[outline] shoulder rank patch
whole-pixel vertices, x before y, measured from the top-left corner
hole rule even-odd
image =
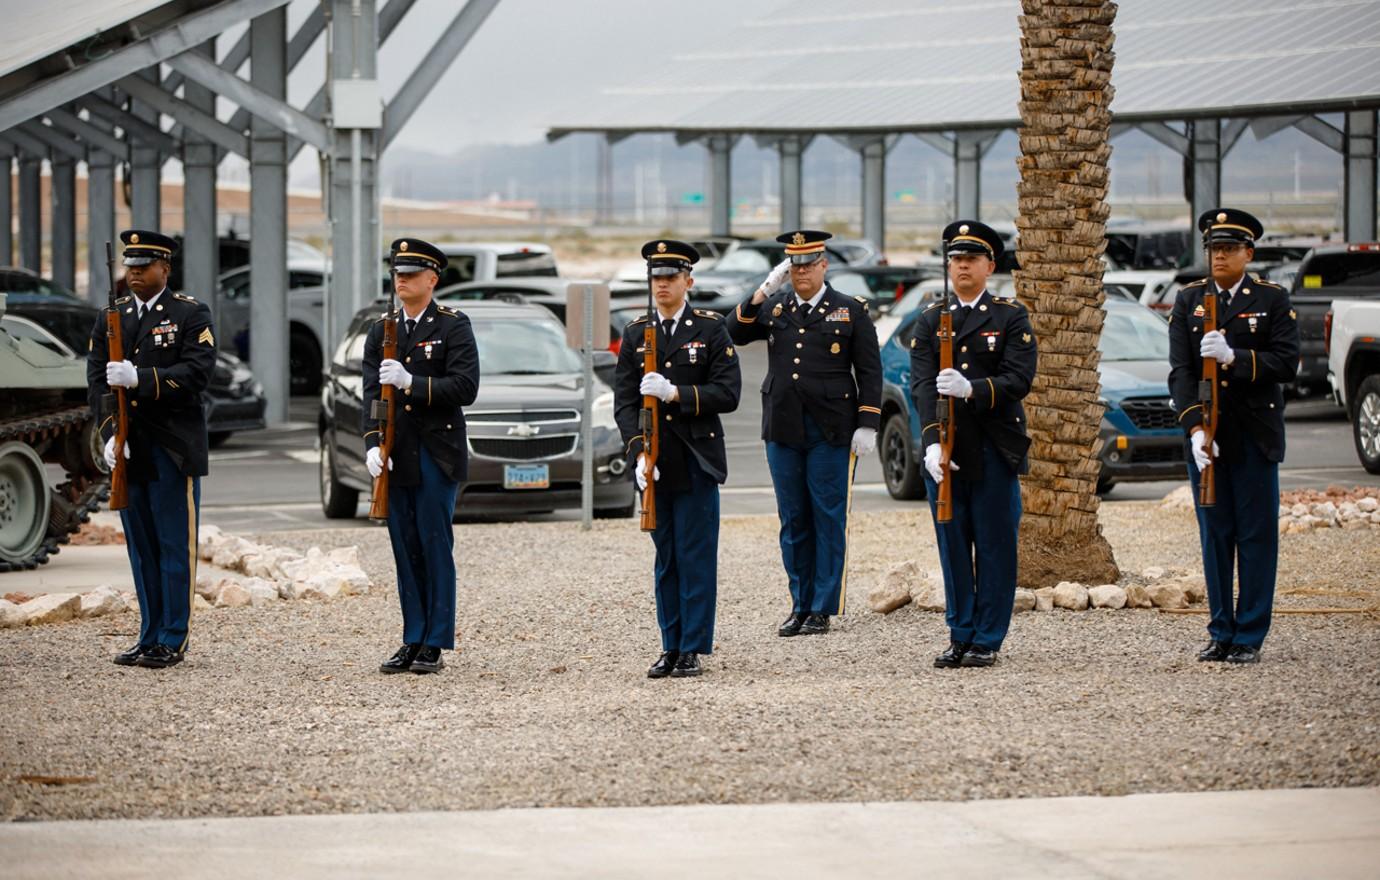
[[[1291,309],[1289,313],[1291,320],[1297,320],[1297,314],[1295,310]]]
[[[722,320],[723,316],[718,313],[711,310],[697,309],[693,309],[693,313],[697,316],[703,318],[715,320]]]
[[[1032,340],[1032,335],[1029,333],[1022,333],[1022,342],[1029,344]]]
[[[199,302],[194,297],[181,293],[174,293],[174,298],[181,301],[194,303]]]
[[[88,338],[88,352],[92,351],[94,347],[94,340]]]
[[[211,329],[208,327],[203,329],[199,336],[197,341],[203,344],[214,345],[214,338]]]
[[[725,347],[725,354],[731,359],[734,355],[735,351],[734,347],[732,345]]]

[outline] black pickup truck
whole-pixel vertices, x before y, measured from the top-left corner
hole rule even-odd
[[[1291,302],[1297,313],[1300,336],[1300,367],[1296,383],[1296,391],[1300,397],[1328,392],[1328,356],[1325,345],[1324,330],[1325,317],[1335,299],[1380,298],[1380,241],[1319,246],[1310,251],[1299,266],[1290,295]]]

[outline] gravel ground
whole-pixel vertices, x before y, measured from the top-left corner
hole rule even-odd
[[[1196,664],[1206,617],[1142,611],[1019,614],[997,668],[935,671],[929,659],[947,641],[942,616],[905,608],[885,617],[866,610],[865,591],[887,566],[911,557],[938,569],[928,514],[918,510],[857,517],[851,552],[851,611],[827,637],[776,638],[774,629],[789,607],[771,517],[726,520],[722,535],[717,648],[702,679],[648,681],[643,674],[659,648],[649,581],[652,546],[631,521],[600,522],[590,534],[569,523],[459,526],[461,649],[441,676],[379,676],[374,667],[394,650],[400,626],[385,531],[275,533],[271,540],[301,547],[359,542],[380,589],[368,597],[196,613],[189,662],[165,673],[115,667],[109,657],[132,642],[134,615],[0,632],[0,816],[10,819],[240,815],[560,806],[835,800],[953,799],[1380,784],[1380,656],[1374,615],[1280,615],[1259,667]],[[1327,531],[1285,538],[1280,576],[1281,607],[1364,606],[1379,598],[1380,542],[1375,531]],[[1189,513],[1124,502],[1103,507],[1104,527],[1126,572],[1151,565],[1198,570],[1195,527]],[[93,778],[65,786],[20,782],[28,774]]]

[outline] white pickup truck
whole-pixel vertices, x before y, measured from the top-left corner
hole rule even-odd
[[[1380,298],[1335,300],[1325,319],[1324,335],[1328,352],[1328,377],[1335,399],[1345,409],[1352,424],[1356,450],[1363,467],[1371,474],[1380,474]]]

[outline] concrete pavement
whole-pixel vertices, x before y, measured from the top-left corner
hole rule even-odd
[[[953,802],[783,804],[630,808],[522,809],[471,812],[272,817],[232,819],[47,822],[0,825],[0,878],[142,878],[173,873],[182,878],[291,877],[306,880],[398,876],[673,878],[733,877],[848,878],[890,877],[1115,878],[1249,877],[1255,880],[1274,878],[1375,878],[1380,867],[1380,789],[1309,789]]]

